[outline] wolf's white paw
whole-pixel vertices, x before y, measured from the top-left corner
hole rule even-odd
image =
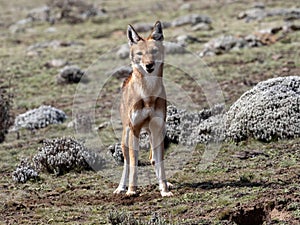
[[[167,181],[167,186],[169,190],[173,188],[173,184],[168,182]]]
[[[119,187],[112,193],[117,194],[118,194],[126,192],[126,189],[125,188],[121,188]]]
[[[137,192],[136,191],[132,191],[128,190],[126,193],[127,196],[137,196]]]
[[[164,197],[172,197],[173,195],[173,193],[169,191],[168,192],[164,191],[161,191],[161,196]]]

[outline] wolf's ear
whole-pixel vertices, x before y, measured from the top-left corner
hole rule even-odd
[[[134,29],[131,25],[128,25],[127,33],[127,37],[129,41],[129,44],[130,46],[134,44],[137,44],[138,41],[142,39],[141,38]]]
[[[152,39],[156,41],[163,41],[164,39],[162,28],[162,25],[160,21],[157,21],[154,26],[152,32],[149,37],[149,39]]]

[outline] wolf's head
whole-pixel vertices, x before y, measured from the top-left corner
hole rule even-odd
[[[162,65],[164,57],[164,51],[163,42],[162,42],[164,38],[162,30],[162,26],[160,21],[157,21],[154,26],[152,31],[148,38],[144,38],[139,35],[130,24],[128,27],[127,32],[127,36],[129,41],[130,49],[130,58],[134,67],[138,69],[141,73],[145,75],[156,74],[160,66]]]

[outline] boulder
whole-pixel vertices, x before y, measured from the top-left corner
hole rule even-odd
[[[119,49],[116,54],[117,54],[117,56],[121,59],[127,59],[129,58],[129,54],[130,52],[128,44],[125,44],[121,45]]]
[[[68,65],[66,66],[60,70],[60,72],[57,77],[57,83],[60,84],[75,83],[79,83],[81,80],[84,74],[84,71],[81,70],[79,66],[75,65],[72,65],[68,66]]]

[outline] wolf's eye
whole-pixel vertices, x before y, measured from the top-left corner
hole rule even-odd
[[[144,53],[140,52],[135,53],[140,56],[143,55],[143,54]]]
[[[152,49],[151,52],[151,54],[157,54],[158,52],[158,50],[156,49]]]

